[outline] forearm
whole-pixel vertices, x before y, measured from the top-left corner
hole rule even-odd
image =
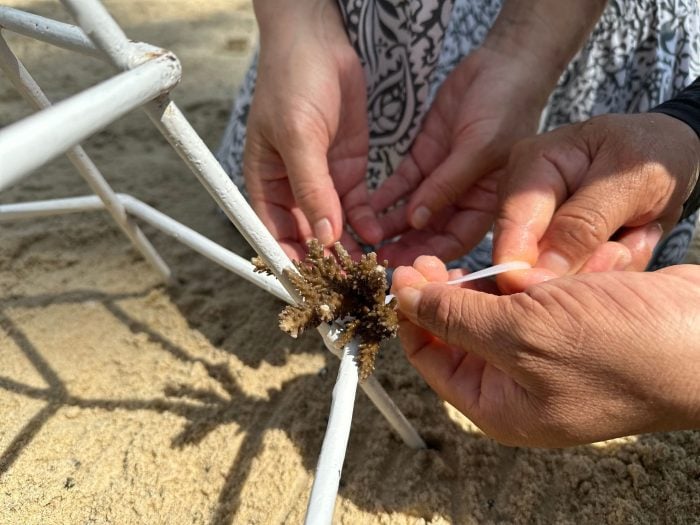
[[[606,0],[506,0],[485,42],[484,46],[524,61],[538,68],[530,70],[537,74],[551,90],[570,61],[583,45],[605,8]]]

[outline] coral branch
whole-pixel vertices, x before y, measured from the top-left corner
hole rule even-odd
[[[320,323],[338,320],[345,327],[337,343],[344,345],[354,338],[358,339],[359,347],[358,359],[361,379],[366,379],[372,372],[381,341],[396,335],[398,323],[395,307],[395,299],[385,305],[387,282],[384,266],[378,265],[375,252],[364,255],[356,263],[340,243],[335,243],[334,250],[338,258],[324,255],[322,245],[315,239],[308,242],[308,253],[304,261],[294,261],[297,272],[287,270],[286,275],[304,300],[301,304],[284,308],[280,315],[280,328],[295,338],[307,328],[317,327]],[[253,261],[257,271],[269,273],[269,269],[256,257]]]

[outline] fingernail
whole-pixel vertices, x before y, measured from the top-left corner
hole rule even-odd
[[[428,208],[424,206],[419,206],[413,213],[411,217],[411,225],[416,229],[421,229],[425,227],[428,223],[431,217],[431,212]]]
[[[315,223],[313,228],[314,234],[319,241],[322,245],[327,246],[331,244],[334,240],[333,233],[333,229],[331,223],[328,218],[322,218]]]
[[[421,297],[421,291],[410,286],[407,286],[398,291],[396,295],[398,302],[398,308],[406,315],[411,318],[416,318],[416,316]]]
[[[570,269],[570,264],[563,256],[553,251],[545,251],[539,258],[535,267],[544,268],[549,270],[560,276],[566,275]]]
[[[621,253],[614,265],[613,268],[614,271],[625,271],[632,261],[632,257],[630,251],[626,250],[622,253]]]
[[[653,250],[656,246],[660,240],[663,235],[663,229],[660,223],[654,223],[649,225],[645,229],[645,233],[646,241],[650,249]]]

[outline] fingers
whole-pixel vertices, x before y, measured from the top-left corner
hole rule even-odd
[[[589,140],[581,134],[581,126],[570,126],[541,137],[520,143],[514,149],[502,187],[500,211],[496,221],[494,260],[498,262],[521,259],[560,276],[579,272],[598,249],[606,243],[626,222],[635,219],[629,184],[622,173],[617,173],[615,161],[604,154],[590,152]],[[609,265],[608,257],[614,257],[613,267],[628,266],[632,257],[618,245],[605,248],[590,263],[587,269]],[[589,155],[598,155],[591,162]]]
[[[381,184],[374,192],[371,197],[370,201],[371,207],[379,213],[398,203],[399,200],[406,196],[417,187],[423,177],[419,168],[410,153],[402,161],[396,171]]]
[[[435,215],[445,208],[457,202],[467,189],[482,175],[487,171],[487,167],[483,161],[483,154],[480,148],[465,141],[454,151],[424,180],[412,196],[407,207],[408,221],[414,229],[421,229],[427,226]]]
[[[436,231],[428,230],[411,230],[396,241],[387,244],[378,251],[380,258],[388,260],[392,266],[405,265],[411,264],[419,255],[434,255],[446,261],[452,260],[467,252],[481,240],[488,230],[491,219],[491,214],[473,210],[462,210],[455,213],[444,226]]]
[[[369,204],[369,194],[363,176],[361,182],[342,197],[343,207],[348,222],[359,236],[368,244],[378,244],[384,237],[383,230],[372,207]]]
[[[327,160],[327,146],[312,140],[300,140],[290,141],[290,147],[280,152],[281,157],[287,170],[290,185],[296,202],[306,217],[311,227],[313,234],[324,246],[328,246],[340,238],[342,227],[342,214],[340,200],[329,171]]]
[[[539,242],[547,230],[558,206],[568,195],[567,181],[563,170],[572,171],[579,176],[588,168],[589,162],[586,156],[567,142],[567,137],[561,138],[558,154],[557,162],[553,162],[552,157],[543,155],[542,151],[547,145],[542,141],[557,142],[561,133],[555,132],[545,138],[531,139],[519,142],[513,149],[506,173],[501,182],[499,211],[495,221],[494,238],[494,262],[501,263],[516,260],[524,260],[535,266],[539,256]]]
[[[653,151],[654,143],[638,140],[640,121],[632,117],[609,116],[590,120],[584,124],[567,126],[533,139],[519,143],[512,151],[506,177],[502,180],[500,209],[494,239],[494,261],[499,262],[522,259],[560,276],[574,273],[615,269],[644,269],[663,228],[673,221],[674,177],[669,174],[669,167],[659,162],[660,153]],[[507,282],[511,276],[501,279]]]
[[[402,267],[396,270],[392,290],[397,297],[400,311],[411,323],[429,332],[446,343],[476,354],[496,364],[503,361],[510,348],[508,305],[507,298],[455,287],[430,280],[433,278],[442,280],[447,278],[447,273],[442,265],[434,258],[422,258],[416,264],[416,268]]]
[[[655,248],[663,233],[662,227],[659,223],[655,222],[647,225],[633,228],[624,228],[615,235],[616,240],[606,242],[597,248],[583,266],[579,273],[632,270],[633,271],[642,271],[647,267]]]

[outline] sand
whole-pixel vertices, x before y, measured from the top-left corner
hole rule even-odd
[[[314,333],[294,341],[275,327],[280,304],[259,290],[148,227],[143,228],[175,272],[175,281],[165,287],[103,213],[94,213],[1,225],[0,233],[0,523],[141,524],[298,523],[302,521],[329,408],[338,362],[323,349]],[[417,453],[403,446],[368,400],[359,393],[334,522],[343,524],[476,523],[692,523],[700,519],[700,432],[680,432],[627,438],[594,445],[554,451],[503,447],[483,436],[470,422],[436,397],[410,367],[395,344],[382,351],[376,377],[429,442],[431,448]],[[185,78],[173,97],[213,149],[224,128],[234,88],[240,81],[255,40],[255,24],[249,1],[143,1],[106,1],[129,35],[174,50],[182,60]],[[87,142],[85,148],[117,190],[132,194],[245,257],[252,253],[232,227],[222,220],[212,201],[141,113],[122,119]],[[10,43],[55,101],[107,77],[110,69],[98,62],[13,36]],[[89,193],[86,186],[66,161],[60,159],[0,196],[0,203]],[[20,99],[0,75],[0,127],[29,113]],[[67,19],[55,2],[10,1],[40,14]]]

